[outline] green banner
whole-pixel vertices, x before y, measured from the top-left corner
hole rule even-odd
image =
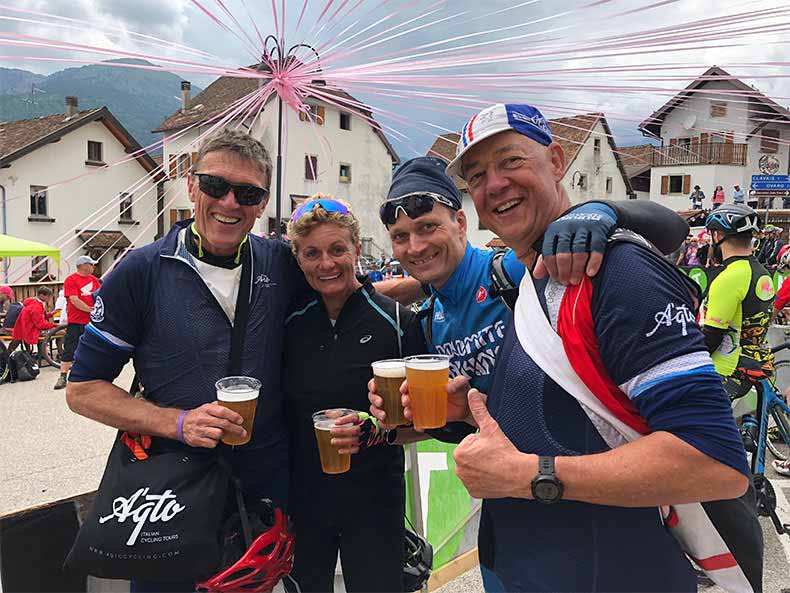
[[[427,538],[434,547],[434,570],[446,564],[461,553],[468,551],[459,549],[466,529],[461,524],[468,518],[472,508],[472,499],[456,475],[453,454],[455,446],[435,440],[428,440],[417,444],[423,523],[426,527]],[[407,514],[412,521],[409,502],[412,496],[410,478],[411,468],[407,468],[406,476]]]

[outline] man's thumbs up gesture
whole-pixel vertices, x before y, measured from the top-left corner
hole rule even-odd
[[[468,436],[459,444],[454,453],[457,474],[473,498],[531,497],[530,483],[537,471],[537,456],[519,452],[502,431],[496,421],[491,417],[486,406],[486,396],[475,389],[471,389],[468,394],[468,402],[471,413],[479,428],[479,432]]]

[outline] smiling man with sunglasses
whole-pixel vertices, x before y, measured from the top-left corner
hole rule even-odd
[[[131,252],[107,278],[75,356],[67,390],[67,401],[73,411],[118,429],[152,436],[152,452],[199,448],[217,448],[223,436],[245,437],[241,415],[216,403],[215,381],[229,375],[246,375],[262,382],[250,443],[225,452],[244,488],[252,496],[271,498],[279,506],[287,505],[288,471],[288,445],[280,383],[284,320],[289,306],[307,286],[287,245],[249,234],[267,204],[272,163],[263,144],[243,132],[225,131],[207,140],[201,147],[188,182],[189,198],[194,203],[195,219],[176,223],[164,238]],[[131,357],[144,392],[143,400],[112,383]],[[194,591],[194,582],[134,582],[134,591]],[[171,581],[187,575],[167,575]]]

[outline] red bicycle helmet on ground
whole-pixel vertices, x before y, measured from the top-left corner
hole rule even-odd
[[[248,515],[243,501],[239,498],[239,512],[232,515],[223,526],[223,535],[224,541],[221,567],[215,575],[196,584],[196,591],[205,593],[266,592],[271,591],[281,579],[288,575],[292,569],[295,539],[285,514],[269,500],[263,498]]]

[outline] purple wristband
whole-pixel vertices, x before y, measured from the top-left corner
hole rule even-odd
[[[189,411],[190,410],[183,410],[179,416],[177,423],[177,433],[178,439],[182,444],[187,444],[184,438],[183,431],[183,426],[184,420]]]

